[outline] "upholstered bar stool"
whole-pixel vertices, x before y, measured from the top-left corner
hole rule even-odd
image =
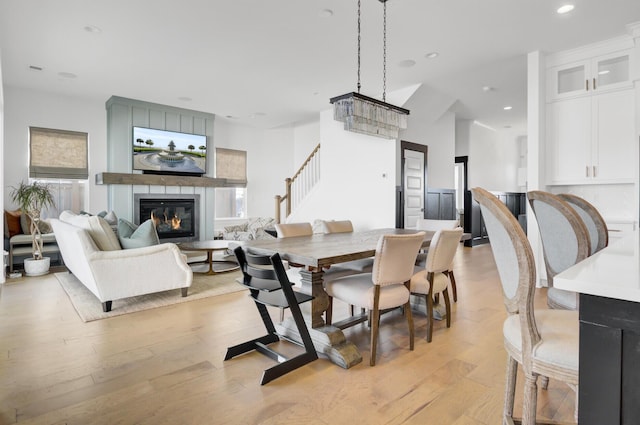
[[[604,219],[596,208],[589,202],[582,198],[572,194],[558,194],[558,197],[564,200],[579,214],[586,226],[590,236],[591,246],[591,255],[599,251],[608,245],[608,229]]]

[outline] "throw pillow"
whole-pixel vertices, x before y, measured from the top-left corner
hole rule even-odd
[[[22,233],[21,225],[20,220],[21,212],[20,210],[10,211],[5,211],[5,236],[10,238],[18,234]]]
[[[129,249],[157,245],[160,243],[155,226],[154,221],[150,219],[138,226],[124,219],[118,219],[118,236],[121,244],[124,249]]]
[[[114,232],[106,221],[102,218],[97,216],[77,215],[75,213],[68,211],[63,211],[60,215],[59,219],[67,223],[86,230],[100,251],[112,251],[121,249],[120,243]]]
[[[22,233],[30,235],[31,233],[31,225],[32,219],[26,214],[20,214],[20,222]],[[44,234],[48,233],[52,233],[53,231],[50,225],[47,221],[43,220],[38,220],[38,227],[41,233]]]

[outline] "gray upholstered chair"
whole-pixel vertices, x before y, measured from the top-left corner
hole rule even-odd
[[[502,202],[489,192],[480,188],[474,188],[471,193],[480,206],[494,256],[502,288],[504,304],[509,315],[503,325],[504,346],[508,354],[503,419],[503,424],[513,423],[513,414],[518,366],[520,362],[525,376],[522,425],[533,425],[536,421],[537,393],[537,376],[545,376],[565,382],[577,392],[578,387],[579,331],[578,311],[545,309],[534,310],[535,278],[535,264],[532,249],[524,232],[516,219]]]
[[[425,236],[424,231],[413,234],[403,235],[383,235],[378,242],[374,259],[373,271],[369,273],[363,273],[338,278],[326,281],[325,289],[329,297],[329,305],[327,311],[327,324],[331,325],[332,315],[333,297],[350,304],[364,308],[370,311],[371,334],[370,365],[375,366],[380,315],[381,311],[403,306],[409,329],[410,349],[414,349],[414,329],[410,303],[409,282],[413,273],[416,256]]]
[[[443,293],[446,309],[446,326],[450,328],[451,322],[451,307],[448,292],[448,288],[450,280],[449,269],[459,244],[462,233],[462,229],[458,228],[451,230],[440,230],[435,233],[430,244],[426,260],[425,268],[414,274],[410,282],[410,291],[412,295],[424,296],[426,303],[427,331],[426,340],[431,343],[433,330],[433,299],[435,294]]]
[[[536,218],[542,242],[548,284],[547,303],[552,308],[576,310],[578,306],[578,298],[576,293],[562,290],[553,287],[553,278],[557,274],[589,256],[591,252],[591,246],[590,237],[586,226],[576,211],[570,205],[557,195],[541,191],[530,191],[528,194],[529,202]]]
[[[459,220],[447,220],[425,219],[418,219],[416,229],[418,230],[435,231],[446,229],[454,229],[459,227]],[[457,287],[455,277],[453,270],[453,258],[448,270],[448,274],[451,282],[453,300],[457,303]],[[416,265],[421,266],[425,266],[426,254],[419,254]]]
[[[591,246],[591,255],[599,251],[608,245],[608,229],[604,219],[596,208],[590,203],[584,199],[575,195],[569,194],[559,194],[558,196],[565,201],[572,207],[573,207],[580,216],[587,227],[590,236]]]

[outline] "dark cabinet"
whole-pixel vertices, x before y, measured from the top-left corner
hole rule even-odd
[[[465,246],[473,246],[489,242],[489,241],[479,204],[474,200],[470,191],[465,192],[465,212],[470,210],[470,214],[465,214],[464,219],[464,231],[471,234],[471,238],[465,241]],[[523,227],[526,233],[526,205],[527,202],[526,193],[514,192],[491,192],[503,203],[504,203],[514,216],[521,224],[525,223]]]

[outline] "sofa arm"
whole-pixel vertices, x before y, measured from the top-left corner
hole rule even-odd
[[[97,285],[101,301],[113,300],[127,297],[173,289],[191,287],[193,276],[192,272],[179,248],[172,242],[147,247],[114,251],[92,251],[88,256],[89,265]]]

